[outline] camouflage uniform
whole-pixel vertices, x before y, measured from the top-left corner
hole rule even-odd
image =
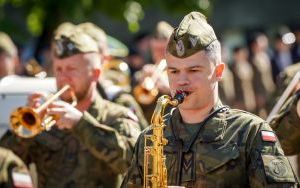
[[[147,128],[148,124],[141,108],[137,102],[134,98],[129,92],[130,92],[129,74],[122,72],[122,70],[114,70],[110,68],[105,67],[111,67],[114,62],[121,62],[116,59],[111,60],[111,61],[104,63],[103,68],[103,75],[101,80],[97,83],[97,88],[99,92],[103,98],[116,103],[120,105],[128,108],[133,111],[139,120],[141,129]],[[95,25],[89,22],[78,24],[77,28],[82,30],[90,36],[96,41],[101,54],[108,55],[112,55],[107,45],[107,38],[106,34],[102,29]],[[110,87],[103,86],[100,82],[104,82],[107,80],[112,82],[109,86],[113,86],[114,90]],[[120,82],[122,82],[122,87],[118,87]],[[129,83],[125,84],[126,80]]]
[[[168,114],[164,118],[166,126],[163,133],[168,142],[164,149],[168,179],[168,185],[180,185],[188,188],[195,187],[296,187],[296,183],[295,176],[287,159],[284,154],[276,137],[272,130],[267,123],[260,118],[249,113],[239,110],[231,109],[225,106],[219,101],[214,105],[206,118],[202,122],[190,124],[183,122],[179,109],[175,108]],[[202,50],[214,41],[217,40],[211,26],[207,24],[205,17],[201,13],[193,12],[186,16],[172,35],[167,49],[169,53],[176,57],[187,57]],[[135,147],[133,159],[128,172],[122,184],[122,187],[141,187],[143,183],[144,157],[144,135],[152,134],[152,129],[146,129],[140,136]],[[148,167],[151,171],[151,163]],[[178,38],[180,42],[176,41]]]
[[[149,124],[148,123],[144,116],[143,111],[140,106],[137,102],[132,95],[125,91],[123,89],[116,86],[115,86],[117,89],[118,90],[113,93],[112,94],[110,89],[106,87],[104,88],[99,82],[97,85],[97,88],[99,92],[104,99],[108,100],[120,105],[128,108],[133,112],[134,112],[137,117],[138,118],[141,130],[145,129]]]
[[[224,74],[224,79],[221,80],[219,86],[219,93],[220,98],[223,102],[224,104],[228,105],[232,105],[235,101],[235,95],[236,97],[235,90],[234,77],[233,72],[226,66],[224,70],[223,76]]]
[[[263,34],[259,34],[251,46],[252,48],[255,46],[259,48],[260,48],[260,52],[254,52],[256,53],[252,55],[250,62],[252,63],[253,67],[254,75],[253,80],[254,78],[254,88],[256,95],[256,108],[257,106],[256,113],[261,117],[265,117],[266,115],[266,111],[267,105],[266,103],[268,99],[275,90],[275,85],[272,78],[272,71],[271,62],[269,56],[266,51],[266,49],[261,49],[261,47],[260,46],[262,42],[258,40],[267,40],[266,36]],[[254,51],[256,50],[251,50]]]
[[[71,188],[79,187],[106,187],[108,188],[119,187],[124,173],[129,165],[132,154],[134,144],[140,132],[139,126],[133,113],[128,109],[105,100],[98,94],[97,94],[88,109],[84,111],[82,117],[73,129],[63,130],[53,127],[50,131],[46,131],[31,139],[22,139],[9,132],[2,138],[1,145],[10,148],[24,160],[27,164],[32,163],[36,164],[38,176],[38,185],[43,188],[52,187],[73,187]],[[75,32],[69,36],[64,35],[57,39],[55,53],[58,58],[62,58],[74,55],[79,53],[98,52],[98,48],[91,38],[83,33],[79,32]]]
[[[29,188],[33,187],[29,172],[27,168],[20,158],[15,155],[14,153],[9,150],[4,148],[0,148],[0,187],[3,188],[9,188],[18,187]]]
[[[280,183],[280,185],[294,185],[295,181],[294,175],[289,163],[282,150],[278,141],[264,141],[262,134],[266,132],[273,133],[271,128],[262,120],[258,117],[246,112],[238,110],[224,108],[220,105],[214,109],[222,109],[198,125],[198,126],[185,124],[181,121],[181,117],[178,110],[173,111],[168,117],[166,121],[167,128],[163,131],[168,143],[164,150],[167,159],[166,162],[168,177],[168,185],[181,185],[187,187],[266,187]],[[140,136],[136,145],[132,163],[128,173],[123,183],[124,187],[141,187],[143,182],[144,134],[152,134],[150,130],[145,130]],[[198,130],[193,130],[196,126]]]
[[[240,47],[236,47],[234,50],[234,60],[232,68],[233,70],[234,78],[235,92],[237,93],[234,104],[234,107],[237,108],[241,109],[254,113],[256,109],[255,95],[254,86],[253,88],[254,72],[253,68],[250,63],[250,62],[247,61],[248,57],[248,53],[246,48]]]
[[[297,105],[299,101],[300,92],[299,90],[289,97],[281,108],[276,116],[271,120],[270,124],[277,134],[282,146],[284,150],[287,155],[291,155],[300,154],[300,149],[298,146],[300,142],[300,118],[297,112]],[[285,71],[280,74],[279,88],[286,88],[294,76],[300,69],[300,63],[293,65],[288,67]],[[280,96],[282,93],[282,91],[278,91],[277,96]]]

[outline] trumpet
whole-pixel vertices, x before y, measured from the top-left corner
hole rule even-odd
[[[19,107],[11,113],[10,118],[10,124],[12,129],[14,133],[20,137],[25,138],[31,138],[39,134],[43,131],[49,131],[54,124],[55,124],[58,117],[50,116],[47,115],[43,116],[41,114],[49,105],[61,95],[68,90],[72,88],[68,85],[65,85],[63,88],[53,95],[41,105],[37,108],[27,107],[25,106]],[[71,96],[73,101],[71,105],[76,107],[77,103],[77,100],[74,92],[71,90]]]
[[[152,76],[146,77],[142,83],[136,86],[133,90],[133,94],[137,101],[142,104],[148,105],[152,103],[156,98],[159,92],[158,88],[155,86],[156,82],[167,66],[165,58],[162,60],[161,60]]]
[[[183,102],[184,98],[186,97],[186,93],[182,91],[178,91],[173,100],[170,96],[166,95],[161,96],[158,100],[151,120],[151,128],[153,131],[153,135],[145,135],[144,138],[145,143],[144,152],[144,188],[167,188],[167,171],[165,161],[166,161],[166,157],[163,152],[163,148],[169,141],[163,136],[163,130],[165,126],[163,118],[165,109],[167,105],[176,106]],[[152,157],[152,169],[149,169],[149,165],[150,157]],[[147,145],[147,140],[150,140],[152,142],[152,146]]]

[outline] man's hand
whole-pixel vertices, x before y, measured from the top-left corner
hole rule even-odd
[[[51,104],[47,109],[47,113],[48,115],[52,115],[57,118],[56,122],[56,126],[60,129],[72,129],[79,121],[83,115],[83,113],[78,110],[70,104],[63,101],[56,101],[52,103]]]

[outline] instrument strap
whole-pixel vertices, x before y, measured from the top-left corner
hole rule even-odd
[[[171,117],[171,127],[172,133],[175,138],[176,145],[178,146],[177,155],[178,160],[177,167],[178,170],[176,176],[176,185],[180,185],[181,180],[182,168],[181,169],[182,163],[183,153],[186,153],[190,151],[190,149],[194,143],[198,136],[201,131],[207,122],[218,113],[221,112],[223,112],[229,110],[229,107],[227,106],[220,106],[222,107],[218,107],[217,109],[210,113],[208,117],[200,124],[198,129],[191,139],[189,141],[187,145],[186,146],[188,147],[184,147],[184,143],[182,139],[181,140],[178,134],[178,127],[174,126],[173,120]]]

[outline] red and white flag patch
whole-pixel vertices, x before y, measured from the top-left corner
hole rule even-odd
[[[33,188],[33,184],[31,178],[29,174],[17,172],[12,172],[12,176],[13,184],[14,188]]]
[[[277,141],[277,137],[276,136],[273,132],[269,131],[261,131],[261,136],[263,141],[272,142],[276,142]]]

